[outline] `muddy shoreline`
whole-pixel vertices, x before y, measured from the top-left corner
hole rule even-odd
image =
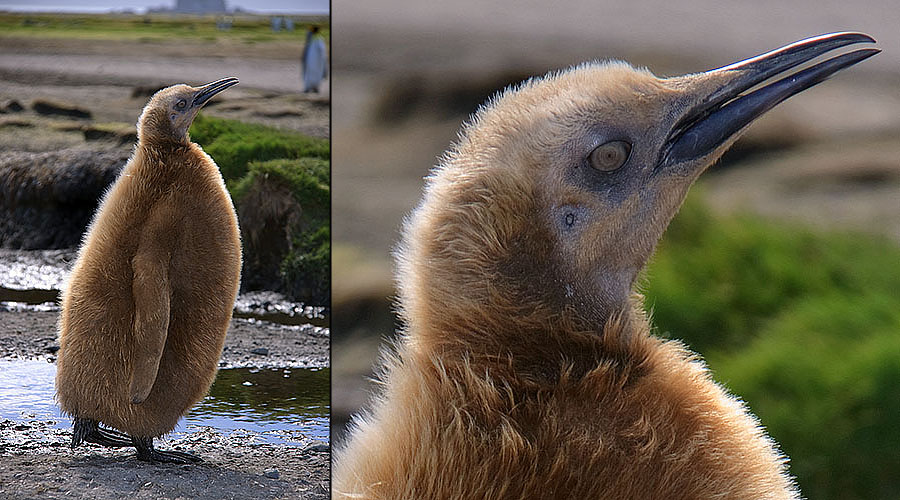
[[[302,446],[260,443],[259,435],[251,431],[226,433],[210,427],[190,427],[186,435],[158,440],[159,449],[180,449],[200,455],[205,462],[195,465],[148,464],[137,460],[133,449],[110,450],[96,445],[83,445],[75,450],[68,447],[72,432],[67,422],[25,414],[21,420],[0,420],[0,460],[5,466],[0,469],[0,498],[115,498],[278,499],[297,498],[326,499],[330,485],[330,449],[327,443],[312,438],[302,439]],[[281,325],[260,320],[234,318],[231,323],[220,364],[220,368],[323,368],[328,366],[329,329],[310,325]],[[54,363],[58,346],[56,334],[57,311],[14,310],[0,312],[0,360],[43,360]]]
[[[327,328],[310,325],[283,325],[252,319],[233,318],[227,335],[222,357],[219,364],[220,368],[323,368],[329,366],[329,332]],[[0,311],[0,359],[44,359],[54,363],[58,344],[56,336],[56,325],[59,313],[54,311]]]
[[[176,498],[211,499],[282,499],[292,498],[327,499],[329,489],[329,450],[326,444],[315,444],[305,448],[254,444],[251,436],[245,438],[224,435],[211,428],[205,428],[181,439],[164,441],[157,447],[190,451],[203,457],[203,463],[193,465],[151,464],[138,461],[133,450],[110,450],[93,445],[70,449],[67,445],[71,431],[54,428],[53,422],[37,421],[18,423],[7,420],[0,422],[0,458],[4,465],[0,478],[0,497],[21,499],[42,498],[126,498],[147,499]],[[4,442],[7,435],[12,433],[20,438],[13,444]]]

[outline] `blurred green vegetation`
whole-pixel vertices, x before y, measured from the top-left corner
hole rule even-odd
[[[198,16],[163,14],[74,14],[52,13],[0,13],[0,36],[21,37],[103,39],[124,39],[142,42],[170,42],[173,38],[184,39],[193,39],[204,42],[212,42],[220,39],[237,40],[248,44],[272,41],[296,41],[302,44],[305,40],[305,27],[311,24],[318,24],[327,44],[329,39],[329,24],[324,17],[306,19],[295,16],[295,30],[272,32],[269,16],[242,15],[231,15],[232,24],[229,30],[217,30],[216,21],[223,16],[212,15]]]
[[[276,289],[295,299],[316,304],[327,304],[330,292],[330,145],[328,141],[270,127],[211,117],[200,114],[190,129],[191,139],[201,145],[219,166],[237,208],[240,220],[245,253],[243,285],[250,288]]]
[[[660,335],[681,339],[705,357],[717,380],[744,399],[791,460],[790,467],[806,497],[821,499],[900,498],[900,303],[900,248],[889,241],[868,235],[824,233],[747,216],[718,217],[694,193],[671,224],[647,273],[645,293]]]

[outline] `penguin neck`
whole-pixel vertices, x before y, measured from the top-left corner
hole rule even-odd
[[[544,379],[553,379],[565,370],[571,375],[580,376],[611,360],[630,359],[640,355],[649,339],[649,321],[644,310],[642,296],[634,294],[618,307],[602,317],[580,311],[578,305],[540,302],[518,296],[482,295],[487,301],[472,300],[481,293],[472,288],[459,287],[456,297],[437,297],[427,292],[419,293],[414,301],[403,296],[402,313],[406,326],[406,339],[418,354],[448,363],[460,362],[482,366],[487,370],[499,363],[517,367],[509,373],[523,373]],[[414,288],[436,290],[426,281]]]
[[[145,140],[141,139],[135,149],[134,160],[130,164],[131,170],[130,174],[140,176],[143,182],[155,184],[154,180],[167,183],[171,182],[198,162],[194,158],[196,145],[186,142],[182,142],[172,139],[163,139]]]

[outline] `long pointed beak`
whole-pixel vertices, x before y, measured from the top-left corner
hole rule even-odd
[[[716,78],[722,76],[730,79],[684,113],[675,124],[661,153],[658,167],[670,166],[702,158],[716,150],[761,115],[786,99],[823,81],[840,70],[853,65],[878,53],[880,49],[860,49],[831,58],[802,70],[747,94],[740,95],[755,85],[837,48],[856,43],[875,43],[873,38],[862,33],[842,32],[805,39],[761,55],[698,75]]]
[[[239,83],[238,79],[234,77],[230,77],[209,83],[200,87],[195,95],[192,103],[192,107],[201,107],[215,95],[228,88]]]

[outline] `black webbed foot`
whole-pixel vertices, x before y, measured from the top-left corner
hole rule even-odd
[[[141,461],[182,464],[189,464],[202,462],[201,458],[195,455],[186,452],[174,451],[159,451],[154,449],[152,438],[143,438],[131,437],[133,444],[137,449],[137,458]]]
[[[70,447],[74,448],[83,442],[93,443],[109,447],[128,447],[133,446],[132,440],[128,435],[113,429],[104,429],[99,426],[99,422],[91,419],[83,418],[75,418],[74,421],[72,442]]]

